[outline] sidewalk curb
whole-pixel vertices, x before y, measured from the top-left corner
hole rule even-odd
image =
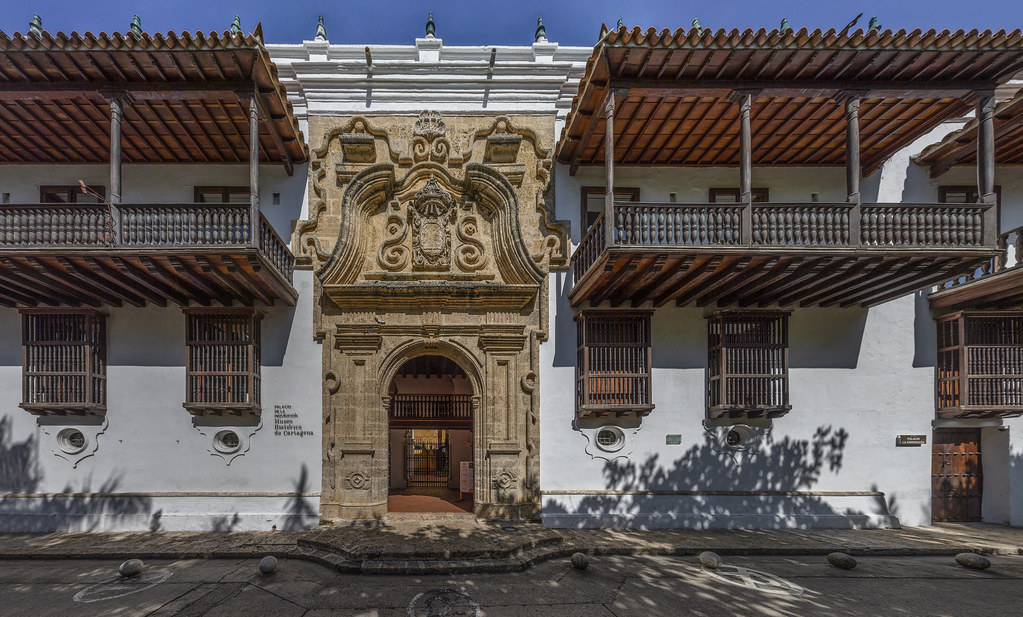
[[[255,550],[108,551],[65,553],[27,552],[0,552],[0,561],[93,559],[104,560],[139,558],[144,560],[167,559],[258,559],[268,554],[281,559],[297,559],[320,564],[342,573],[357,574],[419,575],[430,574],[493,573],[524,571],[542,562],[569,557],[576,552],[597,556],[695,556],[704,551],[713,551],[723,556],[736,557],[751,556],[823,556],[836,550],[858,557],[951,557],[960,552],[972,552],[989,556],[1023,556],[1023,547],[1003,546],[950,546],[930,548],[816,547],[725,547],[703,546],[649,547],[589,547],[546,543],[545,545],[528,547],[512,555],[497,557],[481,554],[474,556],[463,554],[456,558],[423,555],[402,559],[347,555],[313,546],[292,545],[285,549]]]

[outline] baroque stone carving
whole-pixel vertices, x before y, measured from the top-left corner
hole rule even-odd
[[[464,272],[475,272],[485,267],[488,260],[484,244],[478,239],[480,227],[475,210],[475,204],[468,202],[465,207],[469,212],[460,218],[456,226],[456,234],[461,244],[455,254],[457,266]]]
[[[409,210],[412,232],[412,260],[414,270],[449,270],[451,261],[451,237],[449,226],[457,215],[451,195],[439,187],[435,178],[431,176],[425,187],[416,193]]]
[[[539,510],[539,474],[538,367],[539,343],[547,339],[549,273],[552,265],[563,264],[568,245],[567,229],[553,220],[551,160],[554,137],[553,119],[533,116],[509,117],[454,116],[425,112],[417,117],[310,117],[309,134],[320,137],[310,167],[310,220],[299,223],[293,245],[315,272],[314,332],[323,342],[323,370],[334,375],[323,384],[324,443],[321,512],[325,519],[372,517],[386,514],[389,455],[390,381],[402,363],[423,354],[444,355],[465,369],[472,387],[472,448],[479,477],[474,498],[476,515],[487,517],[534,517]]]
[[[407,267],[410,260],[409,250],[403,245],[408,235],[409,226],[397,202],[391,202],[386,224],[386,235],[377,257],[377,261],[381,268],[390,271],[399,271]]]
[[[359,471],[354,471],[346,475],[345,480],[346,484],[346,488],[357,490],[365,490],[369,489],[369,478],[363,473]]]

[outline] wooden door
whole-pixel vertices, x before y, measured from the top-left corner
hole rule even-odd
[[[982,486],[981,429],[956,429],[935,429],[932,454],[932,522],[959,522],[982,521]]]

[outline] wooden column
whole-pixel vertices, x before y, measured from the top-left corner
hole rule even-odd
[[[258,249],[261,224],[260,220],[259,201],[259,111],[257,99],[254,93],[249,96],[249,173],[250,203],[250,244]]]
[[[121,162],[121,127],[123,116],[122,99],[121,95],[113,95],[109,97],[111,123],[110,134],[110,150],[109,167],[110,177],[109,181],[110,191],[108,200],[110,209],[112,238],[112,243],[118,243],[120,239],[120,216],[118,206],[121,202],[122,185]]]
[[[744,205],[741,218],[741,241],[743,245],[748,246],[752,245],[752,206],[751,175],[752,171],[751,110],[752,100],[755,93],[751,91],[736,91],[732,93],[732,102],[739,107],[740,117],[740,130],[739,199]]]
[[[604,210],[606,239],[605,246],[609,247],[614,246],[616,233],[615,228],[614,195],[614,155],[615,151],[614,130],[615,95],[613,90],[609,89],[604,107],[605,119],[605,183],[606,189]]]
[[[977,145],[977,179],[978,199],[979,203],[987,203],[993,206],[985,213],[984,220],[983,243],[988,246],[996,246],[1000,221],[1000,214],[994,187],[994,177],[995,169],[993,113],[995,105],[994,92],[978,92],[979,99],[976,108],[976,117],[978,122]]]
[[[849,241],[851,245],[856,246],[861,244],[861,204],[860,183],[861,173],[860,150],[860,139],[858,113],[860,100],[857,94],[846,95],[845,102],[846,130],[846,168],[847,202],[853,205],[849,212]]]

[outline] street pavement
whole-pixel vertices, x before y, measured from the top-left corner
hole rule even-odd
[[[594,556],[588,569],[575,570],[567,558],[553,559],[521,572],[442,575],[382,575],[348,574],[308,561],[282,558],[275,574],[260,574],[256,558],[230,559],[147,560],[145,573],[136,579],[123,579],[116,573],[120,560],[29,560],[0,562],[0,616],[191,616],[369,617],[514,616],[600,617],[678,615],[774,617],[816,615],[839,616],[1019,616],[1023,611],[1023,556],[991,556],[992,568],[982,571],[965,569],[948,556],[860,556],[857,568],[848,572],[829,565],[823,556],[724,556],[724,566],[714,573],[703,568],[695,556]]]

